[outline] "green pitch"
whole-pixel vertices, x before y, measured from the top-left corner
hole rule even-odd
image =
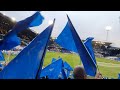
[[[96,58],[99,69],[99,70],[102,74],[104,77],[115,78],[117,79],[118,78],[118,74],[120,71],[120,62],[111,60],[109,60],[102,58]],[[68,62],[71,66],[71,67],[75,68],[74,67],[78,65],[82,65],[81,61],[78,55],[74,54],[65,54],[57,52],[47,52],[45,57],[43,66],[45,67],[46,66],[51,63],[52,58],[56,58],[56,59],[60,56],[64,61]],[[8,62],[14,58],[15,56],[16,55],[11,55],[9,58],[9,56],[4,54],[6,62],[7,61]]]

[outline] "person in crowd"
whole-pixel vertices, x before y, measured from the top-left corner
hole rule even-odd
[[[87,75],[84,68],[80,66],[76,66],[73,71],[73,75],[74,79],[88,79]],[[101,73],[97,73],[94,79],[103,79],[103,78]]]

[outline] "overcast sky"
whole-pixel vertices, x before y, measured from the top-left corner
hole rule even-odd
[[[112,27],[111,31],[109,31],[108,37],[108,41],[109,41],[115,44],[113,45],[116,46],[120,47],[120,38],[119,40],[120,34],[120,21],[119,17],[120,15],[120,11],[41,11],[41,13],[45,19],[44,18],[43,24],[37,27],[31,28],[34,30],[39,33],[43,31],[49,24],[48,23],[49,20],[54,20],[52,19],[56,18],[56,20],[54,28],[52,34],[53,37],[57,37],[66,25],[67,21],[66,13],[68,14],[73,24],[81,39],[86,39],[88,37],[92,37],[96,38],[94,40],[106,41],[107,30],[106,32],[105,28],[106,26],[110,26]],[[29,16],[30,16],[36,12],[34,11],[0,11],[0,12],[5,14],[6,15],[10,17],[13,17],[18,21],[22,20]]]

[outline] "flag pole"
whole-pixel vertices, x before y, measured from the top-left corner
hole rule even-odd
[[[99,73],[100,72],[97,63],[95,64],[94,60],[93,62],[96,67]],[[68,14],[67,17],[70,22],[70,23],[73,23],[70,21]],[[88,52],[89,55],[89,54],[91,59],[93,58],[91,57],[90,53]],[[77,35],[77,32],[75,31]],[[88,51],[88,50],[86,49]],[[73,27],[74,28],[74,27]],[[75,30],[75,29],[74,29]],[[73,38],[74,39],[74,38]],[[76,43],[75,43],[76,44]],[[83,44],[84,45],[84,44]],[[77,46],[76,46],[77,47]],[[86,48],[86,47],[85,47]],[[94,70],[94,69],[93,70]]]
[[[101,74],[99,69],[98,66],[97,62],[96,61],[96,65],[97,67],[98,73],[100,73],[102,77],[103,78],[102,74]]]
[[[47,49],[48,44],[50,36],[51,36],[52,30],[51,31],[49,37],[46,44],[42,58],[39,66],[38,69],[35,79],[39,79],[39,77],[40,73],[38,72],[41,72],[42,68],[40,66],[44,65],[43,64],[43,60],[45,56]],[[55,18],[53,21],[53,24],[52,24],[54,27],[55,22]],[[53,29],[53,27],[51,28]]]

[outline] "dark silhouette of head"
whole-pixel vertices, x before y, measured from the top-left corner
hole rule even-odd
[[[79,66],[77,66],[74,68],[73,75],[74,79],[87,79],[87,76],[85,71],[83,67]]]

